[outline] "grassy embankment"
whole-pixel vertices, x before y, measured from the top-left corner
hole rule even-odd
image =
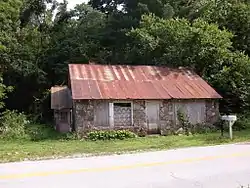
[[[0,138],[0,162],[6,162],[28,160],[32,159],[51,158],[63,157],[67,156],[89,154],[96,155],[105,154],[118,153],[142,150],[159,150],[195,146],[204,146],[220,144],[250,141],[250,130],[239,131],[235,131],[233,140],[228,139],[226,132],[222,139],[219,132],[215,133],[200,134],[188,136],[151,136],[124,140],[104,141],[92,141],[71,139],[71,136],[61,135],[53,131],[49,128],[44,128],[43,132],[37,132],[35,135],[35,142],[33,137],[34,133],[24,138],[16,139],[12,139]]]

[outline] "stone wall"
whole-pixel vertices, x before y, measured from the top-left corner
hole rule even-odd
[[[160,105],[159,117],[160,121],[160,131],[162,135],[168,135],[173,133],[175,129],[175,120],[174,103],[172,101],[168,100],[164,100]]]
[[[133,118],[134,126],[137,127],[146,127],[147,123],[146,118],[146,110],[145,101],[141,100],[136,100],[138,101],[133,101]]]
[[[210,100],[206,101],[206,123],[212,124],[216,123],[219,119],[220,117],[219,106],[219,102],[215,100]]]
[[[84,132],[90,129],[94,126],[94,102],[90,100],[82,100],[80,101],[75,101],[74,104],[74,110],[73,110],[75,114],[74,115],[74,122],[75,130],[78,132]]]
[[[74,120],[75,130],[78,132],[83,134],[89,131],[94,130],[112,130],[110,129],[116,130],[120,130],[125,129],[130,130],[137,133],[143,131],[145,131],[146,123],[146,122],[145,101],[141,100],[139,100],[133,101],[133,120],[134,124],[132,126],[132,124],[125,126],[124,125],[120,126],[120,122],[119,124],[115,124],[114,127],[106,126],[96,126],[95,123],[95,110],[96,106],[98,103],[96,101],[92,100],[82,100],[80,101],[75,101],[74,104],[74,111],[73,109],[74,115]],[[113,101],[107,101],[107,103],[111,102]]]
[[[181,127],[181,126],[178,120],[177,114],[177,110],[178,110],[180,106],[187,104],[188,104],[193,101],[185,101],[177,100],[179,101],[174,100],[168,101],[169,100],[165,100],[161,103],[160,108],[160,126],[161,134],[164,135],[170,135],[175,133],[179,131]],[[210,128],[214,128],[213,124],[217,122],[219,119],[220,114],[219,111],[219,105],[218,101],[212,100],[208,100],[210,101],[204,101],[204,107],[205,108],[195,108],[199,104],[203,102],[203,101],[197,101],[197,104],[185,106],[191,108],[191,112],[190,116],[192,116],[196,118],[195,114],[197,113],[196,109],[200,109],[200,116],[201,120],[202,121],[197,124],[192,124],[190,128],[192,131],[210,129]]]
[[[95,107],[98,103],[93,100],[82,100],[80,101],[75,101],[74,104],[74,110],[73,108],[74,116],[73,114],[74,120],[75,130],[78,132],[85,133],[91,130],[108,130],[112,129],[117,130],[125,129],[130,130],[136,132],[140,132],[140,131],[144,132],[148,131],[147,128],[146,105],[144,100],[137,100],[133,101],[133,125],[124,126],[114,125],[114,127],[106,126],[95,126]],[[180,128],[176,120],[176,116],[175,101],[169,100],[164,100],[160,103],[159,116],[159,128],[162,135],[169,135],[174,133]],[[217,101],[210,100],[212,101],[206,101],[206,109],[205,111],[206,115],[206,119],[204,123],[214,124],[219,118],[219,105]],[[112,102],[111,100],[106,102]]]

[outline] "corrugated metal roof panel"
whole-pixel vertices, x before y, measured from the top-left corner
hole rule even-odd
[[[189,70],[181,68],[175,69],[165,67],[149,66],[105,65],[81,64],[70,64],[69,69],[73,99],[197,99],[222,98],[212,87],[196,74]]]

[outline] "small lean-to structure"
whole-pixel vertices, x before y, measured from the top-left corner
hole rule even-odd
[[[51,88],[51,109],[53,109],[54,115],[54,126],[57,131],[62,132],[67,132],[71,131],[71,127],[72,121],[71,116],[72,104],[72,100],[71,96],[70,91],[67,86],[56,86]]]
[[[78,132],[84,133],[91,130],[107,130],[128,129],[136,132],[143,129],[150,133],[170,134],[180,128],[180,124],[178,116],[180,109],[191,124],[195,125],[204,126],[215,123],[219,117],[219,105],[218,101],[221,97],[210,85],[199,76],[189,69],[181,68],[175,69],[166,67],[154,66],[139,66],[117,65],[76,64],[69,64],[69,82],[68,87],[71,92],[72,108],[72,128]]]

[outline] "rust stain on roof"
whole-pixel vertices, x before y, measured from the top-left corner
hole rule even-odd
[[[166,67],[150,66],[138,66],[116,65],[105,65],[83,64],[69,64],[69,74],[71,82],[72,96],[73,99],[211,99],[222,98],[211,86],[195,73],[187,69],[182,68],[174,69]]]

